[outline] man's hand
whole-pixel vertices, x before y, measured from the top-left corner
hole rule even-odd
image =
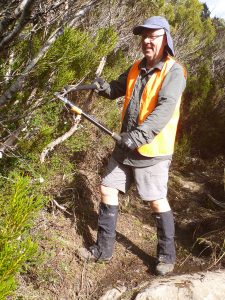
[[[96,85],[96,91],[102,91],[106,90],[109,86],[109,84],[103,79],[99,77],[96,77],[93,83],[94,84]]]
[[[131,137],[129,133],[125,132],[120,134],[121,140],[117,142],[117,144],[121,149],[126,150],[133,150],[137,148],[137,146],[133,139]]]

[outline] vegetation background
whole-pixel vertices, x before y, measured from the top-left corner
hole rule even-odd
[[[26,299],[24,295],[18,297],[18,290],[23,277],[27,284],[33,280],[33,286],[42,280],[48,282],[51,275],[40,271],[57,247],[52,241],[52,249],[46,249],[42,242],[47,239],[47,232],[43,233],[41,222],[57,209],[73,215],[73,207],[79,199],[90,198],[98,198],[95,183],[113,146],[113,141],[87,122],[76,117],[54,96],[55,91],[63,93],[65,85],[90,84],[96,76],[96,71],[103,57],[107,60],[101,76],[108,80],[115,78],[132,64],[136,59],[141,57],[139,38],[132,35],[132,27],[152,15],[163,15],[169,20],[174,41],[177,59],[187,68],[188,76],[187,87],[183,97],[180,126],[178,130],[175,160],[181,169],[189,168],[194,159],[201,159],[201,164],[206,165],[213,162],[217,168],[223,169],[225,149],[225,67],[225,20],[211,17],[207,5],[195,0],[98,0],[82,1],[76,0],[55,1],[15,0],[11,1],[0,1],[0,169],[0,299]],[[70,95],[71,99],[85,111],[94,115],[114,131],[119,131],[120,121],[121,99],[110,102],[92,93],[80,91]],[[65,192],[72,188],[73,206],[65,200],[69,196]],[[50,144],[66,134],[70,137],[54,145]],[[84,176],[89,179],[88,188],[83,184]],[[93,211],[97,209],[97,199],[92,204]],[[82,221],[82,212],[79,219],[72,224]],[[222,185],[220,179],[217,183],[220,190]],[[220,249],[224,250],[224,239]],[[51,266],[48,273],[55,267]]]

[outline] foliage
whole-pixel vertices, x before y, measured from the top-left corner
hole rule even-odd
[[[37,245],[30,234],[35,218],[39,210],[43,207],[44,201],[42,197],[36,195],[31,189],[31,184],[28,177],[18,176],[13,176],[7,180],[1,180],[1,186],[0,203],[1,207],[0,220],[0,299],[4,299],[8,295],[16,288],[15,275],[23,270],[28,263],[32,261],[37,250]]]
[[[174,38],[175,42],[175,46],[179,59],[186,63],[189,63],[201,55],[202,51],[206,46],[210,44],[215,36],[215,30],[212,24],[212,20],[208,18],[203,19],[202,17],[203,5],[197,0],[184,0],[180,1],[170,1],[175,4],[174,9],[174,14],[172,14],[172,10],[170,8],[170,14],[169,19],[172,26],[172,31]]]
[[[179,140],[175,145],[175,154],[176,160],[180,162],[180,163],[184,163],[185,159],[188,157],[190,157],[191,149],[191,141],[187,135],[188,134],[183,134]]]
[[[110,81],[117,78],[118,76],[119,75],[125,71],[132,63],[131,59],[125,55],[125,54],[121,49],[119,50],[118,50],[109,54],[107,58],[107,64],[105,68],[104,67],[103,75],[106,80]]]
[[[193,151],[200,152],[204,156],[210,157],[216,155],[224,153],[224,131],[225,125],[224,114],[215,106],[217,100],[222,96],[221,89],[212,76],[209,68],[210,64],[207,61],[201,64],[200,64],[196,75],[189,78],[187,88],[184,97],[183,116],[184,114],[183,127],[184,125],[183,131],[189,138],[192,150]]]
[[[35,76],[38,76],[38,82],[42,82],[44,86],[49,82],[49,88],[52,92],[60,90],[63,86],[74,82],[92,72],[97,66],[101,57],[107,55],[113,48],[116,42],[116,34],[112,28],[107,28],[99,29],[94,38],[89,33],[77,29],[67,28],[62,36],[58,38],[46,55],[39,64]],[[50,77],[51,80],[49,81],[49,74],[55,74]]]

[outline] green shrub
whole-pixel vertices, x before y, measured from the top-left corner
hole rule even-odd
[[[217,84],[211,73],[209,61],[199,64],[197,76],[196,75],[188,79],[187,86],[184,96],[184,101],[181,114],[182,128],[183,133],[187,136],[189,136],[190,142],[195,153],[200,153],[202,157],[210,157],[224,153],[224,135],[225,121],[223,108],[221,104],[223,103],[223,95],[221,91],[221,86],[217,81]]]
[[[100,61],[101,57],[106,55],[112,51],[116,43],[117,35],[112,28],[105,28],[99,29],[94,38],[89,33],[76,29],[67,28],[62,36],[59,37],[49,50],[45,57],[41,61],[38,66],[35,76],[37,76],[39,84],[45,88],[48,81],[50,91],[58,91],[65,85],[75,82],[84,76],[93,72],[97,67]],[[49,80],[50,76],[52,80]]]
[[[7,182],[1,181],[2,188],[2,192],[0,195],[0,203],[1,207],[0,218],[0,299],[6,299],[7,295],[11,294],[16,287],[16,282],[15,277],[17,273],[23,271],[24,267],[28,265],[28,261],[32,261],[37,251],[37,245],[30,235],[30,231],[36,215],[43,205],[44,204],[43,197],[35,195],[35,192],[32,190],[29,177],[17,176],[10,178]]]

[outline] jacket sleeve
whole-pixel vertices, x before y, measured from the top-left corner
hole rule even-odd
[[[117,80],[112,80],[110,83],[106,82],[105,81],[105,86],[104,90],[99,92],[99,95],[109,99],[115,99],[125,95],[126,93],[126,88],[127,78],[130,68],[129,69],[120,75]]]
[[[130,132],[132,138],[138,147],[147,143],[151,143],[155,136],[164,128],[171,118],[175,109],[177,103],[184,90],[186,85],[186,81],[182,67],[178,64],[176,62],[164,79],[161,89],[159,93],[157,104],[155,108],[142,124],[137,126],[134,130]]]

